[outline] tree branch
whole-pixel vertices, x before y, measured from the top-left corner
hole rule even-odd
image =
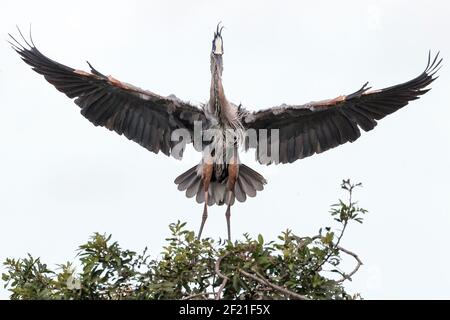
[[[219,277],[223,279],[221,284],[215,296],[216,300],[220,300],[221,299],[221,295],[229,279],[226,275],[222,274],[220,270],[220,266],[221,262],[229,253],[227,252],[222,256],[217,259],[215,263],[215,272]]]
[[[190,296],[182,297],[181,300],[190,300],[194,298],[202,296],[207,298],[211,295],[214,295],[214,292],[202,292],[204,293],[199,293],[188,295]]]
[[[245,276],[254,280],[260,283],[261,284],[269,287],[285,294],[296,299],[301,300],[309,300],[306,296],[293,292],[285,288],[272,283],[263,277],[251,274],[243,270],[239,269],[239,272]]]
[[[363,264],[359,257],[354,253],[338,245],[339,246],[336,246],[337,249],[347,254],[352,256],[357,262],[357,264],[353,270],[348,274],[342,274],[343,278],[336,281],[339,283],[343,282],[346,280],[351,280],[351,278],[359,269]]]

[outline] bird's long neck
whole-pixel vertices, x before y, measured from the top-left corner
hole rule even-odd
[[[213,54],[211,56],[211,77],[210,100],[208,105],[209,113],[213,115],[222,129],[234,129],[239,139],[243,129],[238,108],[229,103],[225,95],[222,83],[222,70],[223,72],[222,55],[218,56]]]
[[[222,81],[223,64],[221,55],[211,54],[211,78],[210,99],[208,105],[208,110],[213,116],[217,122],[218,128],[222,130],[226,144],[222,145],[227,148],[230,147],[234,149],[237,145],[241,143],[243,138],[243,129],[238,108],[230,103],[228,101],[225,96]],[[232,129],[233,136],[228,136],[230,133],[229,129]]]
[[[218,56],[213,54],[211,56],[211,83],[210,92],[209,111],[214,114],[218,117],[222,117],[222,108],[225,108],[226,100],[222,83],[222,75],[223,67],[222,56]]]

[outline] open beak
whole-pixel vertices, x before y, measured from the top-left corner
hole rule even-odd
[[[220,22],[219,22],[214,33],[214,38],[212,44],[212,50],[213,54],[218,55],[223,55],[224,52],[223,47],[223,40],[221,34],[222,31],[224,27],[220,27]]]

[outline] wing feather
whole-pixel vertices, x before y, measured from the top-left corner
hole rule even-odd
[[[246,149],[254,147],[259,148],[260,141],[259,136],[259,129],[279,129],[279,162],[288,163],[328,150],[342,144],[356,140],[361,136],[360,128],[366,131],[370,131],[377,125],[377,121],[407,105],[411,101],[415,100],[430,90],[429,85],[438,77],[434,77],[441,66],[442,61],[438,53],[433,59],[428,55],[427,67],[419,76],[407,82],[379,90],[371,90],[367,83],[354,93],[332,99],[300,105],[286,105],[253,112],[244,112],[243,121],[245,129],[255,129],[258,142],[246,142]],[[277,163],[274,159],[268,160],[257,153],[257,159],[262,163],[266,164]],[[275,143],[270,138],[268,144]],[[270,144],[266,150],[271,150]]]
[[[173,98],[166,98],[119,81],[111,77],[107,77],[93,68],[88,62],[91,72],[80,71],[61,64],[48,58],[39,51],[32,41],[27,41],[19,31],[25,44],[22,44],[10,35],[12,40],[11,44],[13,48],[20,56],[23,61],[30,65],[33,70],[41,75],[58,90],[71,98],[75,98],[75,102],[81,109],[81,114],[97,126],[103,126],[138,143],[149,150],[156,153],[160,151],[169,156],[175,144],[170,139],[172,132],[177,129],[185,129],[193,137],[194,121],[204,121],[205,117],[202,109]],[[173,157],[179,158],[179,154]]]

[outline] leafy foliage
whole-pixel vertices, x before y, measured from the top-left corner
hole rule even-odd
[[[343,284],[355,274],[362,263],[356,254],[340,246],[340,242],[350,221],[362,222],[363,216],[367,211],[359,207],[352,199],[353,191],[361,184],[353,184],[348,180],[344,180],[341,187],[348,193],[347,201],[340,201],[331,207],[331,214],[339,225],[334,231],[328,227],[320,230],[317,235],[310,237],[299,237],[288,230],[282,233],[276,241],[266,242],[261,234],[255,240],[247,234],[240,240],[234,242],[224,241],[215,241],[209,238],[197,240],[194,233],[185,228],[185,223],[178,222],[169,225],[171,236],[166,239],[167,243],[159,257],[151,258],[146,249],[140,255],[133,251],[122,249],[117,242],[113,242],[110,236],[95,233],[87,243],[80,246],[78,254],[81,271],[77,273],[73,263],[62,264],[55,270],[49,269],[47,265],[29,255],[22,259],[7,259],[4,263],[7,271],[1,276],[11,293],[11,299],[348,299],[359,298],[359,295],[350,295],[344,289]],[[354,258],[357,267],[347,273],[339,268],[344,256]]]

